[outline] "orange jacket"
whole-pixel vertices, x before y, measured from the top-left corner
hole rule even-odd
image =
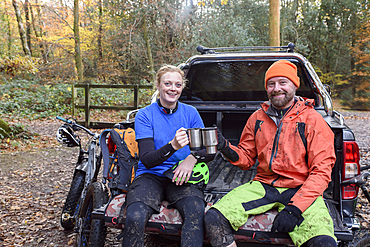
[[[331,180],[331,173],[336,159],[334,145],[334,134],[323,118],[313,107],[313,100],[304,100],[300,99],[293,106],[284,116],[281,120],[279,125],[275,124],[274,117],[270,114],[276,114],[269,108],[270,104],[268,101],[262,104],[262,108],[253,113],[248,120],[240,138],[240,142],[237,147],[230,145],[230,148],[237,152],[240,160],[231,163],[245,170],[249,169],[256,161],[257,156],[259,163],[257,169],[257,174],[254,179],[258,181],[278,187],[291,188],[301,187],[292,198],[292,204],[299,208],[303,213],[314,201],[318,196],[322,195]],[[302,139],[299,129],[304,126],[304,136]],[[304,140],[307,141],[307,149],[304,144]]]

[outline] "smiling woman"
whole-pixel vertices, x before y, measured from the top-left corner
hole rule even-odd
[[[182,93],[183,85],[184,84],[182,75],[180,73],[176,71],[177,72],[168,72],[164,74],[163,75],[160,80],[156,85],[159,92],[160,100],[161,104],[165,107],[170,109],[174,109],[176,106],[177,101],[181,94]]]
[[[197,162],[197,156],[190,153],[188,134],[184,130],[191,128],[204,128],[203,122],[195,107],[182,103],[178,101],[185,84],[183,77],[184,73],[179,68],[169,65],[164,65],[158,72],[156,76],[156,84],[159,94],[159,99],[150,105],[139,110],[135,118],[135,131],[139,149],[139,161],[136,176],[127,193],[126,199],[127,205],[125,227],[123,233],[123,246],[143,246],[145,225],[151,215],[160,211],[159,206],[162,200],[166,200],[179,211],[184,221],[181,234],[181,240],[182,246],[202,246],[203,240],[203,219],[205,207],[204,196],[201,184],[194,186],[187,183]],[[172,180],[163,174],[177,164],[179,165],[174,169]],[[203,152],[197,151],[200,157],[206,158],[206,153],[204,149]]]

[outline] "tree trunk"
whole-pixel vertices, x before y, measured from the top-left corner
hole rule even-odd
[[[75,64],[77,75],[78,80],[81,81],[83,80],[83,67],[81,53],[80,46],[80,42],[79,23],[79,0],[74,0],[74,29],[75,49]]]
[[[31,56],[32,54],[31,37],[31,26],[29,10],[30,9],[30,5],[28,0],[25,0],[24,7],[25,14],[26,26],[26,30],[27,44],[29,48],[30,52]]]
[[[145,43],[147,49],[147,53],[149,62],[149,71],[153,84],[155,81],[155,77],[154,64],[151,49],[148,33],[147,23],[146,22],[146,18],[143,18],[142,23],[143,31],[143,35]],[[141,0],[142,7],[144,5],[143,2],[143,0]]]
[[[103,7],[103,0],[99,0],[99,22],[98,39],[98,59],[99,59],[98,63],[100,64],[101,61],[103,57],[102,40],[102,31],[103,31],[102,27],[102,23]],[[99,66],[100,68],[100,65]]]
[[[36,7],[36,16],[35,18],[32,5],[30,8],[32,19],[32,24],[37,40],[39,43],[39,45],[44,63],[48,63],[48,58],[46,48],[47,50],[47,48],[42,38],[43,36],[43,24],[41,20],[41,8],[39,5],[37,0],[35,5]]]
[[[96,62],[96,70],[99,76],[100,75],[101,75],[105,83],[105,72],[104,74],[102,69],[103,51],[102,45],[103,29],[103,19],[102,21],[103,13],[103,0],[99,0],[98,2],[99,16],[99,20],[98,35],[97,39],[98,53],[98,59]]]
[[[18,27],[21,41],[23,50],[26,56],[31,56],[30,50],[27,43],[27,38],[25,33],[20,10],[18,4],[16,0],[12,0],[12,3],[15,10],[16,18],[18,23]]]
[[[280,0],[270,0],[269,3],[269,45],[272,46],[280,46]]]
[[[147,52],[149,63],[150,71],[149,71],[152,78],[152,82],[154,83],[155,81],[155,77],[154,64],[152,56],[151,48],[149,40],[147,26],[146,21],[147,20],[143,19],[143,24],[144,38],[147,50]]]
[[[35,17],[33,9],[33,7],[31,4],[30,9],[31,16],[32,22],[32,27],[34,31],[37,42],[39,42],[40,51],[43,59],[46,64],[47,62],[47,60],[45,60],[45,51],[44,46],[41,39],[41,27],[39,32],[37,27],[36,26],[36,18],[38,17]]]
[[[10,20],[10,15],[9,17],[8,13],[6,9],[7,22],[8,30],[8,44],[7,42],[8,50],[7,55],[10,59],[11,56],[12,44],[12,32]]]

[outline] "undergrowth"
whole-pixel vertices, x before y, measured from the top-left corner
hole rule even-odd
[[[48,117],[57,114],[64,114],[70,110],[70,104],[66,104],[70,100],[72,95],[70,90],[68,89],[68,85],[63,84],[47,85],[41,85],[36,82],[38,81],[19,79],[17,80],[8,80],[0,84],[0,115],[4,115],[10,118],[15,118],[38,119]]]
[[[14,79],[4,79],[0,80],[0,117],[5,116],[9,119],[28,119],[33,120],[72,114],[72,84],[64,84],[60,83],[52,84],[41,84],[36,80]],[[133,90],[129,89],[98,89],[90,91],[90,105],[109,106],[133,106]],[[139,99],[139,107],[142,107],[150,103],[150,97],[152,94],[153,90],[140,90]],[[77,104],[84,105],[84,90],[79,89],[77,92]],[[77,110],[77,117],[85,115],[82,109]],[[124,112],[118,110],[117,114],[124,114]],[[95,110],[98,115],[100,110]]]

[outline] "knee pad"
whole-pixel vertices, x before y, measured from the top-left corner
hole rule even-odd
[[[218,210],[214,209],[209,209],[211,210],[208,210],[205,216],[205,227],[208,238],[209,237],[212,246],[223,247],[225,247],[233,243],[234,239],[231,226],[229,222]]]
[[[336,241],[331,237],[326,235],[321,235],[312,238],[306,242],[303,246],[308,247],[336,247],[337,245]]]
[[[182,217],[184,217],[188,216],[191,218],[195,218],[203,221],[205,206],[205,204],[203,200],[197,197],[191,196],[184,198],[175,203],[175,207],[178,209]]]
[[[126,212],[125,228],[131,228],[131,230],[135,230],[144,229],[146,223],[153,211],[151,208],[143,203],[140,202],[136,202],[129,205]]]

